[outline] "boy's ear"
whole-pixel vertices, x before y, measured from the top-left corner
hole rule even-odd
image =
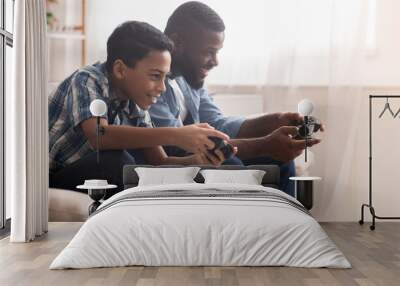
[[[174,33],[169,36],[169,38],[173,41],[174,45],[174,52],[178,54],[182,53],[184,48],[183,41],[183,40],[179,34],[178,33]]]
[[[124,78],[126,73],[126,66],[123,62],[123,61],[119,59],[115,61],[114,60],[113,69],[113,73],[116,78],[119,79],[119,80]]]

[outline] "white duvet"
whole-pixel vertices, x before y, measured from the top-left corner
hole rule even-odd
[[[100,206],[98,212],[87,220],[72,240],[51,264],[49,269],[105,267],[136,265],[155,266],[245,266],[282,266],[350,268],[350,264],[316,221],[306,212],[295,206],[296,200],[276,189],[251,185],[213,184],[194,184],[189,184],[137,187],[126,190],[110,198]],[[241,193],[241,197],[229,196],[225,197],[211,196],[194,197],[184,196],[145,198],[120,200],[131,195],[146,194],[136,192],[163,192],[175,190],[205,193],[227,191]],[[260,191],[268,193],[271,199],[256,198],[251,196],[252,191]],[[248,191],[249,197],[243,196]]]

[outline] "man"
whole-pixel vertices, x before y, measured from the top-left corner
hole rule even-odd
[[[194,123],[205,122],[233,138],[228,142],[239,149],[237,155],[245,164],[278,164],[281,168],[281,189],[290,194],[294,193],[293,186],[289,184],[289,177],[295,175],[294,164],[292,160],[301,154],[305,145],[304,140],[296,140],[292,138],[297,134],[297,128],[289,125],[302,120],[301,116],[296,113],[282,113],[268,114],[252,119],[247,119],[240,117],[225,117],[214,103],[207,91],[203,87],[204,81],[211,69],[218,65],[217,53],[223,47],[225,26],[222,20],[215,11],[203,3],[194,1],[184,3],[175,10],[168,20],[164,33],[173,40],[175,46],[172,55],[171,76],[166,83],[166,91],[149,110],[153,121],[156,126],[181,126]],[[186,153],[175,149],[167,149],[170,155],[183,155]],[[319,143],[317,139],[309,140],[309,146]],[[236,159],[235,163],[240,164],[240,160]]]
[[[219,165],[224,159],[221,152],[216,152],[216,158],[206,150],[214,148],[214,144],[207,136],[215,136],[228,140],[228,136],[205,124],[187,126],[179,128],[152,128],[151,120],[147,110],[165,90],[165,76],[170,70],[172,43],[162,32],[146,23],[132,21],[124,23],[116,28],[107,41],[107,61],[82,68],[63,81],[49,98],[49,140],[50,186],[54,187],[74,190],[76,186],[83,183],[85,179],[107,179],[111,183],[119,185],[116,191],[123,190],[122,169],[124,164],[135,164],[135,153],[127,151],[133,149],[140,150],[147,162],[154,165],[167,164],[212,164]],[[102,152],[99,166],[96,160],[96,120],[90,112],[90,103],[95,99],[102,99],[107,105],[108,113],[99,120],[103,130],[98,147]],[[168,157],[160,145],[175,145],[195,154],[180,158]]]

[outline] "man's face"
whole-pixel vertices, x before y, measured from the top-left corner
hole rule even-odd
[[[124,74],[120,80],[120,87],[125,97],[134,101],[141,109],[146,110],[150,108],[150,106],[156,102],[158,97],[166,90],[164,82],[166,75],[170,71],[171,57],[169,51],[152,51],[144,58],[136,62],[135,66],[131,68],[125,65]]]
[[[175,58],[178,68],[190,85],[195,88],[199,88],[203,86],[206,77],[211,69],[218,65],[217,52],[223,47],[224,37],[224,32],[217,32],[199,28],[197,32],[185,39],[182,39],[180,50],[176,53]]]

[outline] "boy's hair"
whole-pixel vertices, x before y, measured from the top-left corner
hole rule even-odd
[[[167,51],[172,52],[173,48],[173,43],[168,37],[159,30],[147,23],[136,21],[127,21],[118,26],[109,37],[107,41],[107,56],[106,67],[108,71],[111,71],[115,61],[119,59],[123,61],[128,67],[134,67],[137,61],[143,59],[153,50],[160,51]]]
[[[169,36],[174,33],[189,32],[196,30],[194,29],[199,26],[215,32],[222,32],[226,29],[223,21],[219,15],[215,11],[205,4],[200,2],[195,1],[191,1],[183,4],[178,7],[169,18],[165,30],[165,34]]]

